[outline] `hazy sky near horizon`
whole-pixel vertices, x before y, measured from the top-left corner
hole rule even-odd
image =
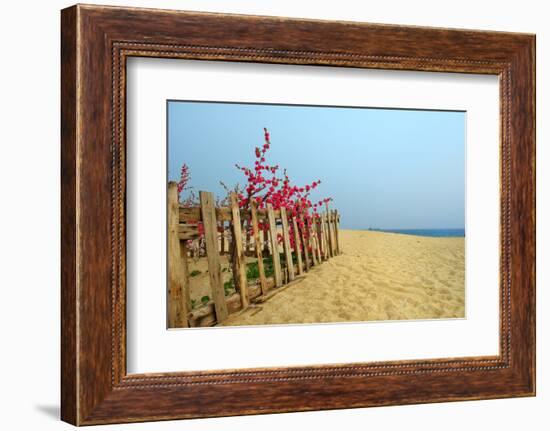
[[[254,166],[254,147],[263,145],[263,126],[269,129],[272,144],[266,162],[286,167],[293,183],[300,186],[319,179],[323,181],[312,195],[314,201],[327,196],[333,197],[332,207],[338,209],[341,215],[341,227],[345,229],[428,229],[465,228],[465,112],[391,109],[324,107],[168,101],[168,180],[178,180],[182,163],[188,163],[191,175],[190,185],[196,190],[212,191],[222,198],[225,193],[218,181],[223,180],[227,185],[245,184],[245,177],[234,165]]]

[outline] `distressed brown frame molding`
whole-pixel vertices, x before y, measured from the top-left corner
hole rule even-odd
[[[535,35],[430,28],[142,9],[77,5],[62,11],[61,45],[62,49],[62,147],[61,151],[62,227],[62,373],[61,419],[76,425],[280,412],[526,396],[535,394]],[[500,355],[493,357],[466,357],[428,360],[255,369],[127,375],[126,370],[125,329],[125,135],[126,59],[132,56],[331,66],[492,74],[500,76],[501,174]]]

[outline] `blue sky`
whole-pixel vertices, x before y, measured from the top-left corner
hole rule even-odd
[[[177,181],[182,163],[187,163],[191,172],[191,185],[196,190],[207,190],[223,198],[224,192],[219,183],[220,179],[230,186],[245,183],[243,174],[234,167],[235,163],[252,167],[254,160],[254,147],[263,145],[263,127],[269,128],[272,144],[267,161],[287,168],[290,178],[299,186],[319,179],[323,180],[313,196],[315,200],[328,196],[334,199],[332,206],[341,212],[341,228],[348,229],[384,228],[389,229],[428,229],[465,228],[465,112],[362,108],[316,107],[293,105],[268,105],[168,101],[168,179]]]

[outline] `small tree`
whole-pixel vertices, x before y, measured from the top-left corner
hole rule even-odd
[[[256,147],[254,151],[255,159],[253,168],[237,165],[236,166],[246,177],[246,186],[244,192],[239,194],[239,203],[240,207],[248,208],[252,200],[256,201],[258,208],[263,209],[270,203],[276,211],[285,207],[287,214],[297,217],[297,224],[307,237],[309,234],[306,224],[311,225],[314,217],[318,217],[318,210],[323,204],[332,200],[330,197],[313,203],[310,198],[311,193],[321,184],[321,179],[317,180],[303,186],[293,184],[286,169],[283,169],[281,177],[279,165],[270,164],[267,160],[268,152],[271,147],[270,134],[264,127],[264,142],[262,147]],[[291,233],[290,237],[293,248],[295,247],[292,223],[290,227]],[[261,225],[261,229],[267,229],[267,225]],[[280,242],[283,239],[279,237]]]

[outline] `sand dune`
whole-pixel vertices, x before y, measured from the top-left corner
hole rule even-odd
[[[415,319],[458,318],[464,317],[465,310],[464,257],[465,238],[438,238],[366,231],[340,230],[340,236],[343,253],[310,270],[302,281],[291,286],[260,305],[229,317],[223,324],[227,326],[299,323],[336,322]]]

